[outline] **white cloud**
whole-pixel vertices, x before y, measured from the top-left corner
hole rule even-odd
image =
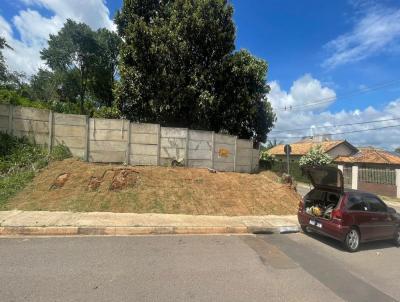
[[[299,106],[303,106],[304,104],[319,103],[312,106],[313,109],[322,109],[326,107],[335,100],[336,96],[335,91],[327,87],[323,87],[320,81],[314,78],[309,74],[305,74],[294,82],[289,92],[283,91],[277,81],[270,82],[271,91],[268,99],[272,102],[272,106],[282,111],[285,107],[287,108],[291,107],[294,109]]]
[[[375,5],[364,5],[358,7],[361,17],[358,18],[353,28],[350,32],[346,33],[327,43],[325,47],[331,55],[322,63],[323,67],[331,68],[351,62],[360,61],[368,57],[384,52],[392,53],[397,52],[400,46],[400,8],[392,8]]]
[[[276,110],[278,120],[274,129],[269,135],[270,139],[277,138],[278,141],[291,142],[299,140],[298,136],[308,136],[314,134],[338,133],[356,130],[361,130],[396,125],[400,125],[400,98],[388,103],[381,111],[371,106],[364,109],[359,109],[347,111],[331,112],[325,109],[321,112],[320,106],[316,112],[315,107],[309,110],[299,110],[307,108],[301,105],[308,104],[312,100],[319,99],[331,95],[336,95],[334,91],[322,85],[318,80],[306,75],[295,81],[288,92],[282,89],[277,82],[272,82],[271,85],[272,90],[268,98],[274,108],[281,108],[287,105],[294,104],[299,107],[290,111]],[[357,146],[374,146],[381,147],[391,150],[400,146],[400,127],[371,131],[348,134],[338,134],[331,137],[334,139],[345,139]],[[377,120],[388,120],[386,119],[399,118],[399,120],[381,122],[370,124],[365,124],[342,127],[317,128],[321,126],[328,126]],[[288,129],[305,129],[307,130],[292,132],[279,132],[277,131]],[[305,91],[310,93],[296,93],[299,91]],[[314,86],[309,84],[314,82]],[[321,106],[327,106],[326,104],[322,104]]]
[[[110,14],[104,0],[43,0],[20,0],[26,7],[18,12],[12,19],[12,25],[8,22],[0,15],[0,35],[6,38],[7,42],[14,50],[5,50],[4,55],[6,59],[8,67],[12,70],[25,73],[29,76],[35,73],[39,67],[45,66],[40,57],[40,50],[46,47],[49,35],[57,33],[68,18],[79,22],[83,22],[95,29],[104,27],[115,31],[115,26],[110,18]],[[48,17],[41,14],[45,9],[52,15]]]

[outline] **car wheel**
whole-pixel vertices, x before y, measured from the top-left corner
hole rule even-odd
[[[396,232],[395,230],[394,242],[395,246],[400,247],[400,228],[397,228]]]
[[[350,252],[355,252],[358,250],[360,243],[360,235],[357,229],[352,227],[346,236],[346,238],[344,244],[346,249]]]
[[[302,228],[303,233],[308,234],[310,233],[310,231],[308,227],[308,226],[305,225],[301,225],[301,230]]]

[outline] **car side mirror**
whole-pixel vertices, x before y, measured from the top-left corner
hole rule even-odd
[[[396,210],[394,208],[388,207],[387,210],[388,213],[392,214],[396,214]]]

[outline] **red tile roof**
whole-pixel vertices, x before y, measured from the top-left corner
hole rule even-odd
[[[308,152],[314,147],[321,145],[323,151],[326,152],[347,141],[343,140],[335,140],[337,141],[331,140],[333,141],[313,142],[301,142],[290,144],[292,149],[291,155],[297,155],[301,156],[306,154]],[[284,145],[278,145],[268,150],[268,153],[272,155],[285,155],[284,149]]]
[[[369,147],[366,148],[359,148],[360,151],[356,154],[352,156],[341,156],[335,159],[335,162],[348,163],[358,163],[379,164],[400,165],[400,156],[398,156],[385,150]]]

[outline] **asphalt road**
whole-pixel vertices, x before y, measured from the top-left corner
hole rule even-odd
[[[0,300],[4,302],[13,301],[239,301],[388,301],[400,300],[400,250],[385,242],[364,245],[358,253],[352,254],[345,252],[334,241],[299,233],[286,235],[210,236],[159,236],[125,237],[0,238]]]

